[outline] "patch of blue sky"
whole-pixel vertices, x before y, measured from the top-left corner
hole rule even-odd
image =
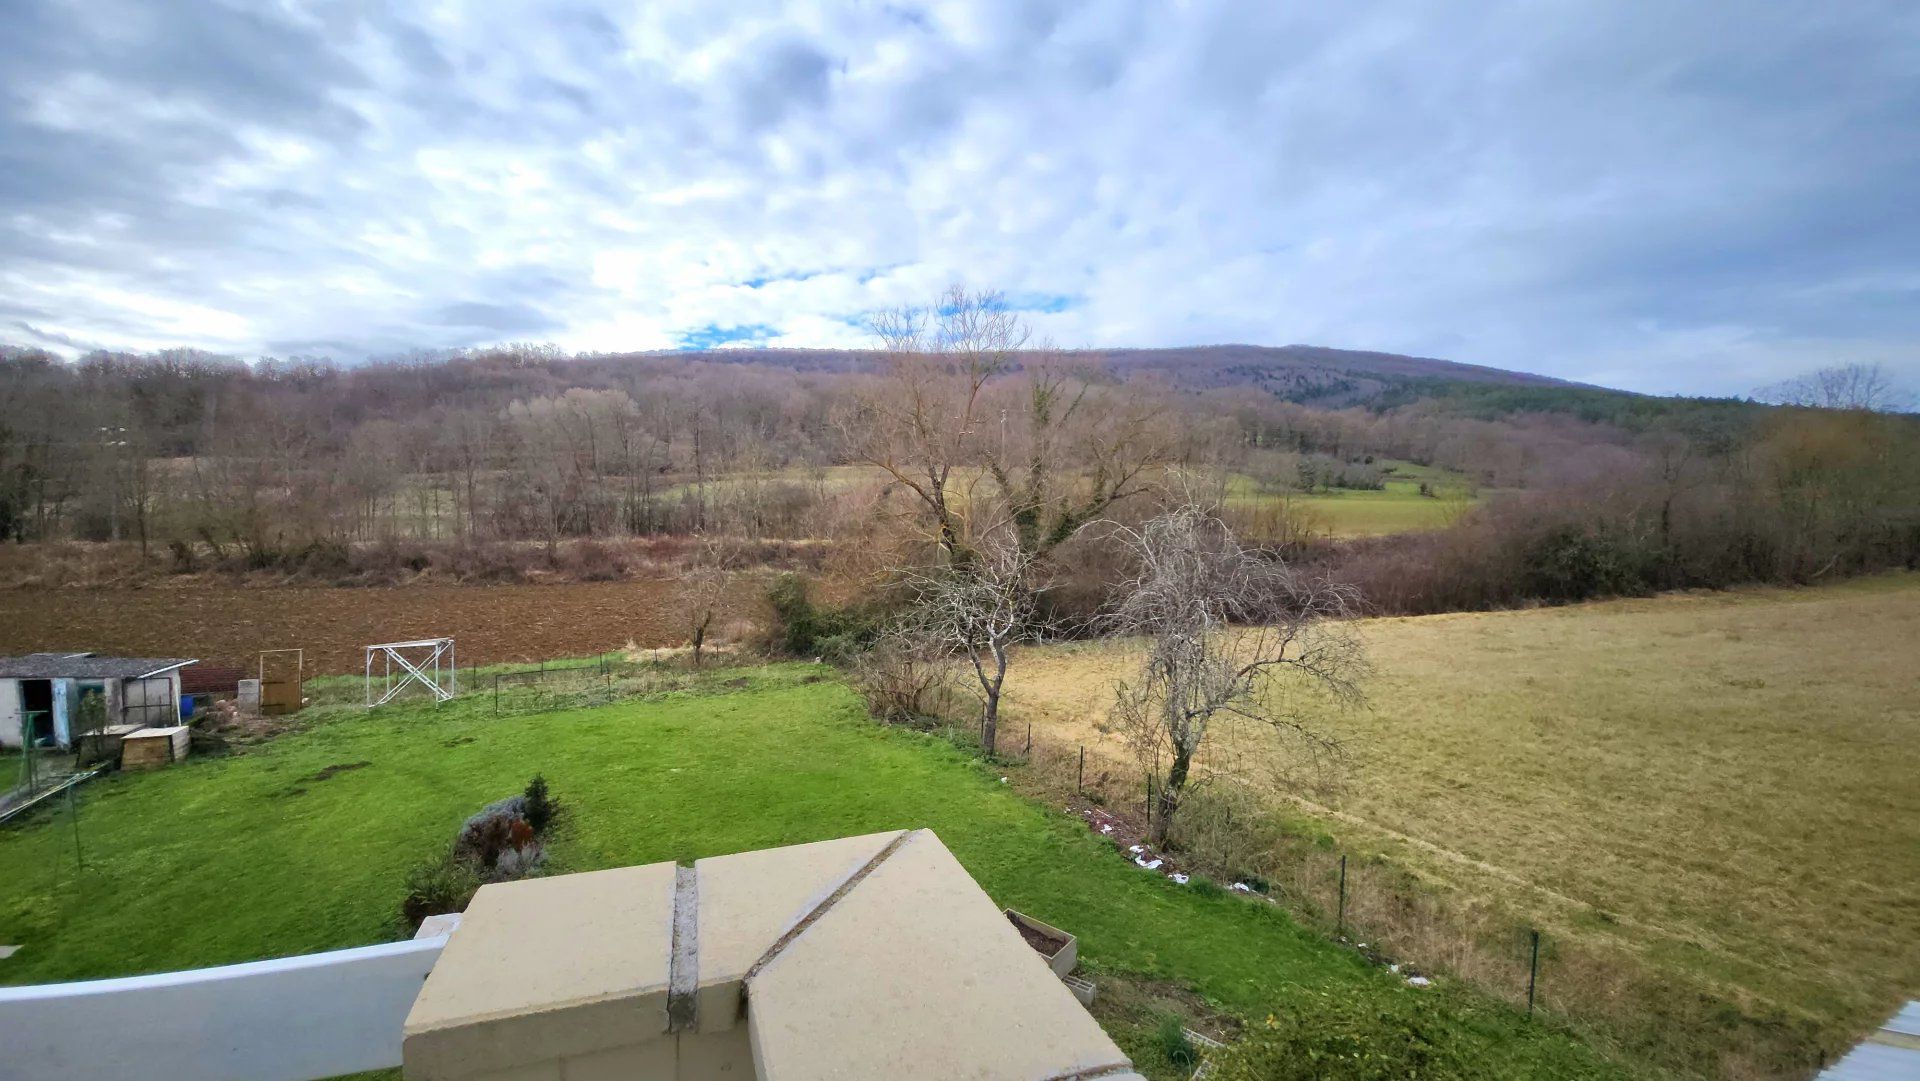
[[[749,289],[759,289],[776,282],[803,281],[816,277],[829,272],[823,271],[796,271],[785,273],[770,273],[743,280],[740,284]]]
[[[1084,302],[1084,298],[1065,295],[1031,292],[1009,294],[1006,298],[1006,305],[1010,310],[1022,312],[1059,313],[1079,306]]]
[[[685,351],[694,351],[741,345],[763,345],[778,333],[778,328],[765,324],[753,324],[722,326],[718,324],[709,324],[702,327],[679,333],[677,349]]]

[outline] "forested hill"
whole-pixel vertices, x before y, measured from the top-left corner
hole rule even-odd
[[[1388,397],[1424,396],[1444,384],[1539,388],[1568,388],[1584,386],[1552,377],[1433,358],[1305,345],[1268,346],[1228,344],[1200,346],[1071,350],[1060,354],[1069,361],[1108,369],[1124,378],[1146,376],[1183,389],[1200,390],[1245,387],[1262,390],[1282,400],[1323,407],[1374,405]],[[752,348],[643,354],[648,357],[673,356],[727,363],[767,365],[805,372],[848,372],[874,369],[882,355],[876,351],[854,350]]]
[[[1247,386],[1264,390],[1283,400],[1330,407],[1375,403],[1384,394],[1410,385],[1438,382],[1523,387],[1569,387],[1579,385],[1551,377],[1431,358],[1303,345],[1275,346],[1222,345],[1216,346],[1104,351],[1105,361],[1117,370],[1157,376],[1175,385],[1199,388]]]

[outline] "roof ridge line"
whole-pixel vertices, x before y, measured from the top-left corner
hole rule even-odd
[[[747,970],[742,978],[743,1002],[754,978],[789,946],[909,840],[923,830],[903,830],[858,868],[773,943],[762,954]]]
[[[669,964],[669,984],[666,1008],[668,1033],[694,1030],[697,1024],[698,982],[698,880],[696,866],[689,864],[676,865]]]

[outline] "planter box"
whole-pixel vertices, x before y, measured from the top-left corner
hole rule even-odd
[[[1074,935],[1010,909],[1004,909],[1004,914],[1026,940],[1046,961],[1055,974],[1063,979],[1071,973],[1077,964],[1077,939]]]

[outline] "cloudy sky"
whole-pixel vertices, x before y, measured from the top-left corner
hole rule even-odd
[[[346,359],[404,349],[532,340],[597,351],[717,344],[864,345],[863,312],[930,297],[949,280],[1005,290],[1047,337],[1064,346],[1298,342],[1438,356],[1657,392],[1738,392],[1824,362],[1875,360],[1920,383],[1920,5],[1573,2],[1410,4],[899,2],[765,5],[736,0],[583,5],[443,0],[397,15],[385,4],[0,0],[0,341],[62,348],[193,346],[246,355],[323,353]]]

